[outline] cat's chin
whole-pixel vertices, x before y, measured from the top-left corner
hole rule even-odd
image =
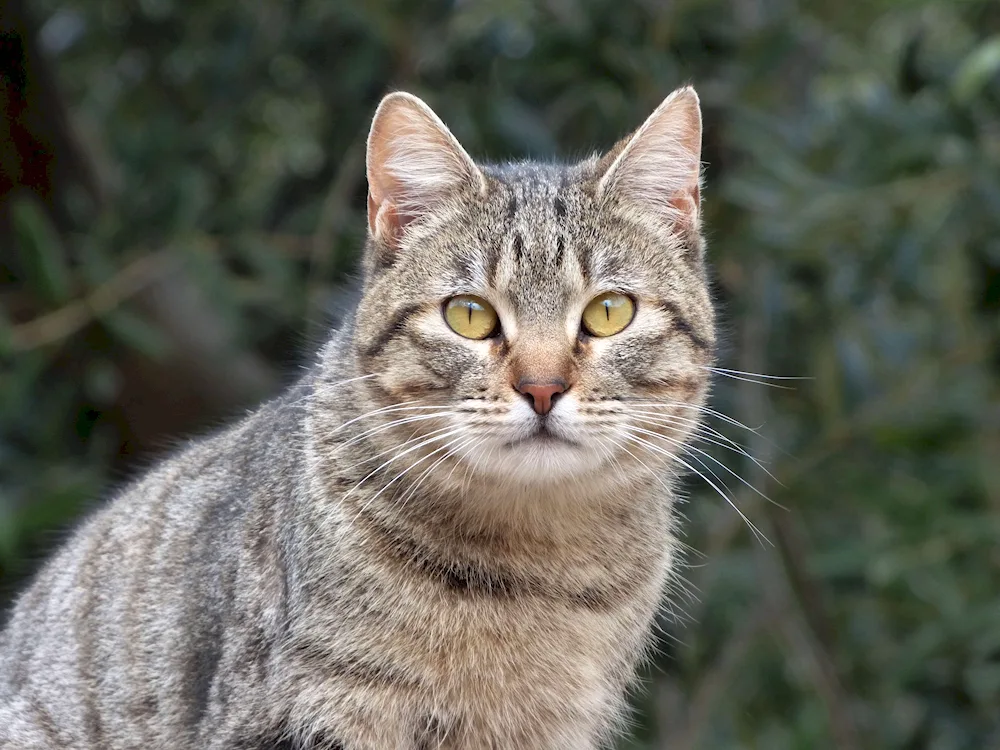
[[[595,472],[604,461],[599,456],[584,445],[543,432],[526,438],[496,444],[470,457],[475,469],[500,481],[536,485],[561,482]]]

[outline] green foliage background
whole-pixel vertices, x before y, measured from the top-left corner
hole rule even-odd
[[[770,471],[733,452],[711,452],[780,508],[717,467],[740,508],[772,543],[759,543],[735,511],[696,477],[689,482],[687,600],[672,602],[664,615],[660,654],[646,675],[628,748],[898,749],[975,750],[1000,747],[1000,7],[994,0],[878,0],[838,4],[819,0],[463,0],[424,2],[401,0],[201,0],[34,0],[28,8],[78,145],[91,178],[70,174],[46,201],[25,190],[3,197],[8,224],[0,242],[0,583],[8,598],[80,513],[175,441],[229,419],[290,380],[343,304],[365,225],[363,139],[375,103],[388,88],[404,88],[427,98],[473,154],[482,158],[576,156],[607,145],[638,124],[675,85],[694,81],[703,98],[707,128],[705,201],[717,295],[728,328],[722,367],[810,379],[780,382],[787,390],[721,377],[713,407],[755,431],[716,418],[713,425],[740,442]]]

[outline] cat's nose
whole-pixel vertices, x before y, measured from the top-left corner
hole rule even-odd
[[[543,415],[548,413],[557,397],[568,389],[566,383],[562,381],[555,381],[543,383],[531,382],[523,378],[518,382],[516,389],[531,400],[536,413]]]

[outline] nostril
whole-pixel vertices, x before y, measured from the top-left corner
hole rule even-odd
[[[532,394],[528,391],[521,388],[515,385],[511,387],[533,407],[534,402],[534,398]]]
[[[560,381],[541,383],[532,382],[521,379],[515,388],[529,399],[536,413],[545,415],[549,412],[556,397],[560,395],[567,390],[566,382]]]

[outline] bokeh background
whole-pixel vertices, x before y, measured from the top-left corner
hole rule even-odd
[[[668,603],[658,653],[637,694],[632,750],[874,748],[950,750],[1000,748],[1000,4],[994,0],[540,0],[30,0],[5,0],[0,10],[0,602],[3,607],[81,513],[172,445],[234,417],[291,381],[347,305],[365,225],[364,138],[373,107],[386,90],[403,87],[426,98],[477,158],[575,157],[606,146],[639,123],[677,84],[696,83],[705,108],[706,214],[716,292],[727,330],[721,365],[735,370],[808,379],[761,384],[721,377],[715,390],[713,426],[740,443],[770,474],[742,455],[705,444],[736,503],[770,541],[759,542],[733,508],[696,477],[687,484],[688,597]]]

